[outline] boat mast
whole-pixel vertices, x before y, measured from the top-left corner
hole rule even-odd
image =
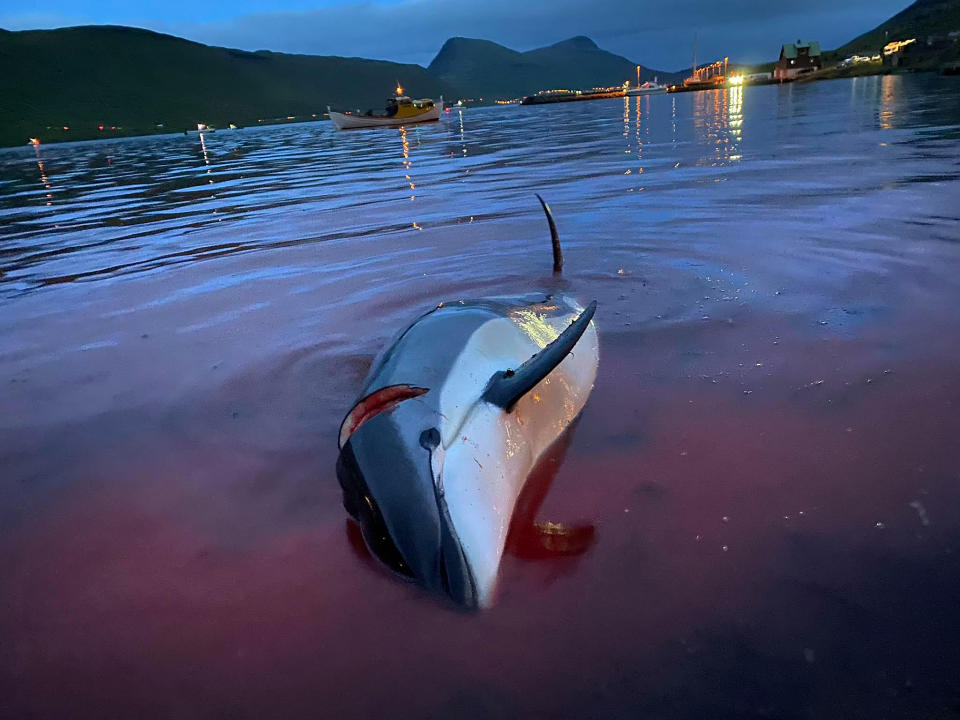
[[[696,56],[698,37],[696,32],[695,32],[693,48],[693,52],[692,67],[691,78],[697,78],[697,69]]]

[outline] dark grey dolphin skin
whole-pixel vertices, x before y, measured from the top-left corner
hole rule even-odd
[[[352,411],[348,414],[341,429],[337,474],[346,511],[359,523],[370,552],[395,573],[453,601],[464,609],[480,607],[482,594],[448,509],[444,490],[442,428],[452,420],[441,412],[441,390],[456,379],[450,375],[474,333],[486,324],[528,307],[545,308],[543,315],[571,316],[571,306],[543,294],[510,298],[464,301],[443,304],[417,318],[383,351],[373,365]],[[492,374],[477,401],[491,404],[508,414],[516,403],[565,359],[588,327],[596,306],[595,302],[551,342],[527,361]]]

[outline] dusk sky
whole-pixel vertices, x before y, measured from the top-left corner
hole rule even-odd
[[[47,0],[0,9],[0,27],[11,30],[46,28],[83,24],[119,24],[148,28],[211,44],[252,50],[261,49],[312,54],[356,56],[428,64],[447,38],[458,35],[492,40],[518,50],[528,50],[578,35],[587,35],[604,48],[652,68],[670,70],[689,67],[694,33],[700,34],[698,59],[705,61],[729,55],[733,61],[756,62],[775,59],[783,42],[817,39],[825,49],[835,47],[872,28],[911,3],[901,0],[807,0],[801,3],[683,0],[488,0],[273,0],[241,0],[221,4],[179,0],[145,0],[135,3]]]

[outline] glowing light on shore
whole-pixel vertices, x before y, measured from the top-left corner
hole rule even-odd
[[[908,40],[893,41],[886,44],[883,49],[883,54],[888,56],[900,51],[905,47],[916,42],[916,38],[906,39]]]

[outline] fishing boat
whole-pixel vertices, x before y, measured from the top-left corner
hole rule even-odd
[[[634,88],[629,88],[624,92],[628,96],[637,96],[661,93],[667,92],[667,86],[660,84],[656,80],[652,81],[647,81],[640,85]]]
[[[641,83],[641,65],[636,65],[637,79],[637,84],[635,88],[630,88],[628,83],[624,83],[624,94],[628,96],[638,96],[667,92],[667,86],[659,84],[657,76],[653,81],[648,81]]]
[[[403,94],[403,89],[398,83],[395,96],[388,99],[385,111],[381,114],[374,114],[371,109],[365,113],[335,112],[328,106],[329,118],[338,129],[344,129],[399,126],[415,123],[439,121],[443,106],[443,97],[437,104],[431,99],[413,99]]]

